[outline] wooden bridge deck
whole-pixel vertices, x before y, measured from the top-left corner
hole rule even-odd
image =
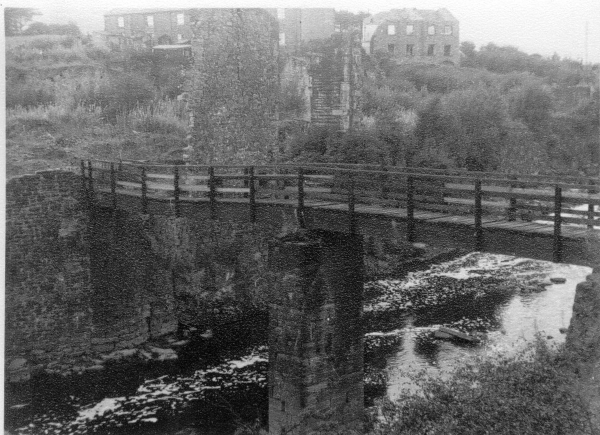
[[[551,236],[555,233],[553,226],[548,223],[523,221],[509,221],[506,217],[496,216],[482,216],[482,228],[499,229],[517,232]],[[433,223],[442,223],[460,225],[475,228],[475,223],[472,217],[466,216],[415,210],[414,215],[415,220]],[[357,204],[354,210],[356,214],[386,217],[402,221],[407,220],[407,208],[395,208],[369,205]],[[564,226],[561,228],[562,238],[583,239],[589,237],[591,233],[600,234],[600,223],[591,230],[581,225]],[[341,213],[348,213],[347,204],[339,202],[312,200],[306,200],[303,206],[307,209],[318,209]],[[127,198],[134,198],[141,199],[141,193],[127,190],[117,190],[116,192],[122,199],[117,201],[118,207],[122,209],[138,209],[133,202],[123,201]],[[256,198],[256,206],[275,206],[296,207],[298,201],[287,199]],[[161,214],[174,214],[173,199],[149,194],[148,199],[153,201],[164,202],[168,205],[161,208]],[[100,205],[107,207],[112,205],[111,193],[110,189],[100,188],[96,190],[100,195]],[[218,203],[229,204],[236,204],[248,208],[248,199],[238,198],[221,198]],[[208,206],[211,201],[207,198],[195,198],[183,197],[179,199],[182,203],[201,204]]]
[[[100,162],[95,169],[89,161],[87,168],[82,161],[83,187],[98,205],[143,213],[192,217],[196,219],[210,219],[260,222],[281,219],[282,209],[302,227],[385,236],[403,237],[412,242],[421,242],[556,261],[590,265],[588,239],[600,237],[600,196],[597,192],[598,179],[567,177],[558,178],[481,173],[445,173],[433,170],[402,168],[386,168],[382,170],[313,166],[291,167],[218,167],[222,173],[216,175],[214,167],[198,167],[131,164],[125,169],[117,170],[114,163]]]

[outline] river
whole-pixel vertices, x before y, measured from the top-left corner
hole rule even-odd
[[[478,354],[512,353],[539,334],[546,340],[558,343],[564,341],[564,331],[569,325],[576,284],[592,271],[585,267],[549,263],[496,255],[475,253],[407,276],[403,279],[371,282],[365,285],[365,402],[370,406],[374,398],[386,395],[394,399],[403,388],[412,388],[409,372],[424,369],[434,371],[451,368]],[[109,365],[104,372],[64,378],[58,376],[44,377],[24,388],[9,386],[6,391],[5,415],[7,432],[22,434],[82,434],[86,433],[191,435],[200,434],[232,434],[241,425],[267,424],[266,374],[267,370],[266,319],[252,318],[209,340],[198,338],[180,352],[178,360],[147,365]],[[441,325],[480,335],[482,340],[478,345],[438,339],[433,334]]]

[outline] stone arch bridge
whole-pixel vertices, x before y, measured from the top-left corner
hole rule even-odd
[[[286,213],[300,231],[284,236],[271,246],[269,263],[273,272],[278,275],[278,289],[271,297],[270,319],[269,420],[270,433],[316,433],[333,423],[338,430],[360,433],[363,402],[363,346],[361,329],[363,237],[400,237],[410,241],[584,265],[592,263],[585,241],[600,234],[598,179],[387,167],[378,166],[317,164],[245,166],[173,166],[139,162],[81,162],[82,181],[90,206],[136,213],[170,215],[203,221],[223,220],[265,223],[280,220]]]

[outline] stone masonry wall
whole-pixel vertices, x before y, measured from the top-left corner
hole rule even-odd
[[[31,368],[53,361],[61,361],[67,365],[70,359],[89,351],[92,326],[92,314],[90,304],[91,287],[88,250],[85,234],[87,222],[86,213],[80,200],[81,183],[75,174],[57,171],[46,171],[9,180],[6,186],[6,227],[5,350],[7,363],[20,370],[22,377],[27,378]]]
[[[575,357],[579,374],[579,378],[573,387],[590,405],[590,418],[595,427],[600,427],[600,390],[599,386],[600,380],[600,265],[594,268],[592,274],[588,275],[585,281],[577,285],[576,293],[573,308],[573,312],[566,338],[566,347]],[[595,255],[597,260],[600,252],[597,244]]]
[[[266,261],[269,238],[295,227],[294,215],[282,213],[275,228],[270,228],[263,222],[252,224],[226,221],[196,220],[171,216],[137,215],[100,208],[95,211],[91,227],[92,280],[94,284],[94,349],[105,352],[131,347],[150,339],[175,331],[177,327],[215,328],[257,309],[266,311],[267,303]]]
[[[272,246],[270,260],[275,276],[271,295],[269,337],[269,433],[273,435],[283,433],[295,434],[338,433],[362,433],[363,393],[363,340],[361,316],[362,311],[363,271],[362,263],[363,251],[360,237],[327,232],[311,233],[303,232],[284,237]]]
[[[267,266],[269,243],[272,238],[295,231],[298,225],[293,210],[269,209],[262,212],[279,214],[251,224],[237,218],[217,221],[133,214],[96,207],[88,211],[80,196],[81,180],[77,174],[55,171],[11,179],[7,185],[6,263],[6,360],[11,372],[18,378],[26,379],[33,369],[59,372],[91,370],[103,354],[142,346],[149,340],[174,332],[179,327],[216,328],[258,309],[265,313],[269,303],[270,273]],[[406,251],[393,244],[395,252],[370,240],[366,249],[370,274],[378,275],[384,264],[394,268],[390,258],[397,258],[396,250]]]

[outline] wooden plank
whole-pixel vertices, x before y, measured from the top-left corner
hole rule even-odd
[[[521,228],[525,228],[525,227],[533,225],[531,222],[515,221],[498,221],[494,222],[489,222],[486,226],[493,228],[506,229],[515,230]]]
[[[342,203],[346,203],[347,201],[347,194],[324,193],[314,193],[308,196],[309,199],[316,199],[320,200],[333,201]]]
[[[141,183],[128,182],[124,181],[117,181],[116,184],[123,187],[128,187],[137,189],[141,189]]]
[[[187,181],[189,180],[194,181],[198,180],[205,181],[209,179],[210,177],[207,175],[183,175],[185,176],[181,176],[180,179],[182,181]]]
[[[293,174],[258,174],[260,175],[255,175],[255,178],[261,180],[295,180],[297,179],[297,175]]]
[[[562,211],[563,214],[571,214],[578,215],[587,216],[591,215],[600,217],[600,211],[595,211],[591,212],[587,210],[575,210],[568,208],[563,208]]]
[[[147,188],[149,189],[165,191],[173,191],[174,189],[174,185],[172,184],[165,184],[153,182],[147,182]]]
[[[209,192],[210,190],[209,186],[205,185],[185,185],[187,184],[181,185],[180,183],[179,188],[179,190],[185,192]]]
[[[215,175],[215,179],[218,180],[247,180],[248,176],[244,174],[236,174],[234,175]]]
[[[153,173],[146,173],[146,177],[149,178],[162,179],[173,180],[174,178],[173,174],[169,174]]]
[[[473,199],[471,199],[446,197],[444,199],[445,202],[455,204],[460,204],[474,206],[476,201]],[[510,205],[509,201],[488,201],[482,200],[482,206],[486,207],[495,208],[506,208]]]
[[[486,197],[491,197],[495,196],[509,198],[513,197],[516,198],[541,199],[548,201],[554,198],[554,191],[549,189],[531,189],[494,186],[484,185],[482,190]],[[593,194],[581,192],[575,192],[563,191],[562,195],[564,199],[563,202],[568,202],[573,203],[573,200],[577,200],[583,203],[596,204],[600,204],[600,194]],[[459,192],[470,191],[474,189],[474,185],[451,183],[446,183],[447,191]]]
[[[273,195],[280,196],[293,196],[292,192],[281,189],[282,190],[274,189],[258,188],[256,192],[257,197],[260,196],[269,196]]]
[[[371,198],[365,197],[356,197],[357,204],[379,205],[398,208],[400,205],[400,201],[392,199]]]
[[[305,173],[304,177],[307,179],[326,180],[333,180],[335,176],[331,175],[306,175]]]
[[[215,191],[219,193],[250,193],[250,189],[248,188],[241,188],[221,187],[217,187],[216,186]]]
[[[571,199],[571,200],[575,199],[583,203],[592,204],[596,205],[600,204],[600,194],[595,194],[580,192],[576,192],[562,191],[562,197],[566,200]]]
[[[415,204],[415,207],[420,210],[433,211],[439,211],[440,213],[449,214],[447,213],[460,215],[469,214],[473,215],[473,207],[463,207],[444,204],[426,203],[419,202]]]
[[[419,210],[415,210],[414,213],[414,218],[420,220],[424,220],[435,219],[439,217],[443,217],[446,216],[440,213],[432,213]]]
[[[180,175],[180,183],[182,183],[199,180],[203,181],[208,180],[209,177],[204,175]],[[148,178],[168,180],[174,180],[174,175],[172,174],[151,173],[147,173],[146,176]]]

